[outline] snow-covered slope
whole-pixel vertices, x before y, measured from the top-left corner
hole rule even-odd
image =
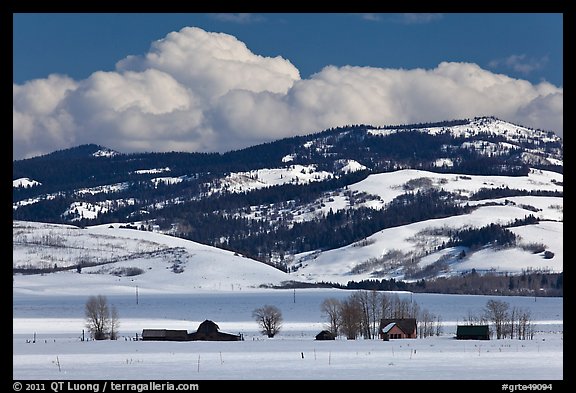
[[[56,290],[60,294],[85,292],[88,287],[103,288],[108,293],[134,293],[137,288],[168,293],[184,293],[200,289],[217,290],[239,290],[264,286],[279,285],[283,282],[291,280],[291,276],[269,265],[227,251],[178,238],[156,233],[124,228],[117,224],[89,227],[82,229],[75,226],[13,221],[13,268],[36,268],[57,270],[67,267],[73,268],[48,274],[14,275],[14,292],[38,292],[62,282],[62,276],[67,276],[67,285]]]
[[[532,169],[528,175],[515,177],[507,176],[489,176],[436,173],[427,171],[407,169],[398,171],[371,175],[366,179],[349,187],[352,191],[363,192],[379,196],[383,204],[387,203],[396,197],[408,191],[415,191],[419,189],[432,187],[459,194],[464,197],[468,197],[483,188],[490,189],[506,188],[530,191],[562,191],[563,175],[558,173]],[[480,202],[486,203],[487,199]]]
[[[419,222],[399,227],[385,229],[353,244],[338,249],[298,254],[290,265],[297,270],[293,275],[302,280],[322,280],[345,284],[349,281],[389,278],[409,280],[421,277],[423,270],[437,264],[436,274],[440,276],[469,272],[473,269],[479,272],[495,272],[517,274],[531,270],[554,272],[563,272],[563,198],[543,196],[517,196],[505,198],[485,199],[479,201],[463,200],[466,204],[479,206],[469,214]],[[468,197],[482,188],[505,188],[532,191],[562,191],[563,176],[558,173],[534,170],[527,176],[518,177],[450,175],[414,170],[403,170],[394,172],[372,175],[363,181],[349,187],[352,192],[364,192],[378,197],[369,201],[371,208],[382,207],[406,191],[406,187],[413,187],[414,192],[423,187],[436,187]],[[511,231],[519,237],[517,247],[504,249],[489,247],[479,250],[471,250],[459,247],[437,250],[448,238],[448,231],[452,229],[479,228],[492,224],[507,225],[517,219],[521,220],[531,214],[540,220],[539,224],[511,227]],[[533,253],[530,245],[539,244],[554,257],[546,259],[543,252]],[[330,209],[329,203],[323,209]]]
[[[563,272],[563,224],[559,222],[543,222],[539,224],[511,229],[522,238],[522,244],[543,243],[555,256],[551,259],[547,259],[540,253],[536,254],[518,247],[502,249],[487,248],[474,252],[467,252],[465,259],[458,258],[463,248],[447,248],[440,251],[433,250],[449,237],[440,235],[448,229],[469,226],[483,227],[497,220],[511,220],[524,217],[526,211],[517,207],[494,206],[481,208],[468,215],[425,221],[413,224],[383,230],[357,243],[334,250],[303,254],[296,257],[294,263],[299,268],[293,275],[295,280],[314,280],[320,277],[325,281],[345,284],[349,281],[360,281],[368,279],[396,278],[409,281],[428,266],[440,262],[445,262],[449,265],[437,273],[443,275],[467,273],[474,269],[479,272],[496,272],[518,274],[530,270],[542,270],[552,272]]]
[[[476,117],[463,124],[448,126],[434,126],[428,127],[408,128],[411,130],[415,129],[420,132],[432,135],[436,135],[444,133],[448,133],[455,137],[461,137],[465,138],[487,136],[504,138],[506,141],[492,142],[482,140],[478,140],[474,142],[466,142],[466,146],[473,146],[477,151],[487,155],[500,154],[516,147],[518,143],[532,142],[535,146],[539,146],[549,142],[555,142],[560,139],[556,134],[540,130],[537,130],[508,122],[492,117]],[[526,151],[523,155],[523,161],[526,163],[545,163],[557,165],[563,165],[562,160],[547,154],[543,154],[536,147],[530,151]],[[383,128],[368,130],[371,135],[389,135],[394,133],[406,131],[406,129],[398,128]]]
[[[375,209],[382,208],[409,188],[414,192],[424,188],[439,188],[462,195],[462,203],[478,207],[468,214],[424,221],[382,230],[362,240],[338,249],[298,254],[287,258],[287,265],[292,273],[288,274],[268,265],[224,250],[153,232],[129,229],[119,224],[95,226],[83,229],[73,226],[14,221],[13,230],[13,268],[18,269],[40,268],[46,271],[72,268],[54,274],[70,276],[71,285],[89,285],[97,281],[122,291],[133,291],[135,286],[146,287],[149,280],[160,281],[166,292],[180,292],[192,289],[233,289],[277,285],[287,281],[345,283],[370,279],[394,278],[409,281],[425,277],[453,275],[473,271],[518,274],[527,271],[563,272],[563,197],[530,195],[474,201],[467,198],[482,188],[506,188],[536,192],[562,190],[563,175],[534,169],[528,175],[516,177],[443,174],[417,170],[401,170],[395,172],[376,174],[350,186],[347,192],[368,194],[365,204]],[[486,246],[478,251],[462,247],[441,247],[449,238],[449,231],[464,228],[479,228],[492,224],[505,226],[530,215],[540,220],[537,224],[509,227],[519,237],[515,247],[503,248]],[[50,285],[51,274],[41,276],[25,276],[17,278],[22,286],[39,290],[44,285]],[[330,209],[337,211],[346,205],[347,199],[342,195],[325,202],[313,215],[324,214]],[[80,275],[76,268],[80,263],[82,267]]]

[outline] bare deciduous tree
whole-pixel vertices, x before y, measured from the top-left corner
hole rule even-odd
[[[434,327],[434,316],[427,310],[423,310],[420,314],[418,320],[418,332],[420,338],[424,338],[433,335]]]
[[[413,303],[410,299],[404,298],[400,298],[397,293],[393,296],[392,309],[392,318],[415,318],[417,314],[418,308],[417,304]]]
[[[341,324],[340,307],[340,300],[333,298],[328,298],[323,301],[321,305],[321,312],[328,318],[330,326],[329,331],[335,335],[339,334]]]
[[[504,338],[506,333],[505,329],[508,316],[508,312],[509,304],[505,302],[496,300],[489,300],[486,305],[485,310],[485,314],[488,320],[492,321],[494,324],[497,339]]]
[[[359,313],[360,332],[364,339],[371,339],[370,322],[370,312],[368,292],[364,290],[356,292],[351,295],[351,301],[357,306]]]
[[[359,308],[361,317],[360,321],[361,327],[361,332],[363,337],[369,339],[373,339],[377,337],[378,333],[379,323],[382,316],[381,298],[384,294],[380,295],[376,290],[362,290],[350,295]]]
[[[520,310],[519,312],[517,326],[517,338],[522,340],[531,339],[533,338],[534,330],[534,326],[532,322],[531,314],[529,310]]]
[[[119,321],[119,317],[118,313],[117,308],[113,305],[111,309],[111,313],[110,328],[109,338],[112,340],[116,340],[118,336]]]
[[[90,333],[92,338],[96,340],[112,339],[116,339],[119,325],[118,313],[115,307],[110,308],[108,305],[107,298],[101,294],[97,296],[90,296],[85,305],[86,326]]]
[[[378,337],[378,333],[380,321],[382,317],[381,310],[381,300],[380,300],[383,295],[384,294],[380,295],[376,290],[371,290],[368,298],[369,314],[371,335],[373,339]]]
[[[342,322],[341,329],[344,335],[349,339],[356,339],[361,332],[362,324],[361,325],[362,317],[362,311],[361,307],[355,299],[351,295],[351,297],[341,302],[340,309],[341,320]]]
[[[392,300],[386,293],[382,293],[380,297],[380,312],[381,318],[392,318]]]
[[[442,320],[440,316],[437,316],[436,321],[435,335],[438,336],[439,336],[442,334],[443,330]]]
[[[281,312],[276,306],[270,305],[265,305],[265,306],[255,309],[252,314],[253,317],[259,325],[261,329],[261,334],[266,334],[269,338],[273,338],[280,330],[282,321],[283,320]]]

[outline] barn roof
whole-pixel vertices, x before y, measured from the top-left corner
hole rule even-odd
[[[395,318],[397,319],[391,318],[393,319],[381,319],[380,324],[380,331],[383,333],[387,333],[394,325],[401,329],[405,334],[411,334],[415,332],[417,326],[415,318]],[[385,332],[384,329],[388,329]],[[392,324],[392,326],[388,325]]]
[[[199,332],[206,332],[206,333],[210,332],[214,332],[219,330],[219,326],[214,322],[210,320],[204,320],[199,326],[197,330]]]
[[[324,340],[328,339],[333,340],[337,336],[328,330],[322,330],[322,331],[318,333],[315,337],[318,340]]]
[[[457,335],[472,335],[476,336],[487,335],[489,334],[489,326],[487,325],[458,325],[457,328]]]
[[[143,329],[143,335],[154,336],[165,336],[184,333],[188,333],[187,332],[186,330],[178,330],[158,329]]]
[[[188,334],[187,330],[181,330],[159,329],[143,329],[142,334],[142,338],[167,338],[182,337],[186,337]]]

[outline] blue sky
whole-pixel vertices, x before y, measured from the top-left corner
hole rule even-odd
[[[290,60],[300,71],[302,77],[306,77],[327,65],[349,65],[400,68],[432,68],[442,61],[471,62],[493,71],[536,82],[546,80],[558,86],[563,85],[563,15],[558,13],[378,14],[314,13],[273,14],[174,14],[72,13],[50,14],[14,14],[14,82],[22,83],[30,79],[47,77],[50,73],[64,73],[75,78],[86,78],[96,70],[113,70],[116,62],[130,54],[135,55],[145,53],[152,42],[186,26],[196,26],[208,31],[229,33],[242,41],[255,53],[265,56],[281,56]]]
[[[305,13],[231,14],[171,13],[19,13],[13,15],[14,159],[23,158],[85,143],[97,143],[125,152],[158,150],[226,151],[287,136],[319,131],[334,126],[360,122],[379,125],[442,120],[487,114],[527,126],[552,130],[562,136],[563,58],[563,13],[467,13],[401,14]]]

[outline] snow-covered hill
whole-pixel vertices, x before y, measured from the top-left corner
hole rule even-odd
[[[509,188],[528,192],[562,191],[563,175],[534,169],[528,175],[515,177],[442,174],[417,170],[400,171],[372,175],[325,200],[315,203],[298,217],[301,222],[344,208],[357,208],[362,205],[381,210],[396,197],[409,190],[413,192],[429,188],[438,188],[463,195],[462,203],[477,207],[468,214],[423,221],[382,230],[364,239],[341,248],[302,253],[286,258],[289,274],[258,261],[227,251],[159,233],[137,230],[138,225],[116,224],[94,226],[81,229],[75,226],[13,221],[13,269],[40,269],[44,272],[72,268],[52,274],[69,275],[71,284],[88,285],[95,280],[102,280],[112,289],[116,287],[131,291],[137,285],[146,287],[148,280],[160,281],[167,292],[182,292],[193,288],[220,289],[229,285],[240,287],[276,286],[290,280],[309,283],[326,282],[345,284],[351,281],[394,278],[407,281],[466,273],[473,271],[518,274],[528,271],[563,272],[563,197],[530,195],[469,201],[469,196],[483,188],[490,189]],[[505,226],[530,215],[539,219],[537,224],[513,226],[509,229],[519,238],[515,247],[503,248],[489,245],[475,250],[464,247],[441,247],[449,238],[450,231],[466,228],[479,228],[492,224]],[[49,285],[50,273],[39,278],[18,278],[30,281],[35,286]],[[360,193],[371,196],[350,206],[351,199]],[[81,265],[81,275],[76,271]]]
[[[409,280],[423,277],[422,272],[427,269],[437,276],[467,273],[471,271],[519,274],[525,271],[563,272],[563,197],[534,196],[530,195],[462,202],[478,207],[469,214],[430,220],[382,230],[358,242],[338,249],[298,254],[290,265],[298,270],[292,275],[303,280],[322,280],[346,284],[350,280],[357,281],[371,279],[391,278]],[[409,186],[414,190],[435,187],[468,196],[482,188],[507,188],[531,191],[555,191],[562,190],[563,175],[552,172],[532,170],[528,176],[515,177],[495,176],[469,176],[442,174],[416,170],[402,170],[395,172],[371,175],[367,179],[349,187],[349,191],[377,196],[367,201],[373,209],[382,207],[406,191]],[[492,224],[505,225],[532,215],[540,220],[538,224],[509,227],[520,238],[515,248],[486,247],[477,251],[461,247],[437,249],[449,239],[449,231],[465,228],[479,228]],[[543,251],[534,254],[531,246],[536,244],[553,254],[553,258],[546,259]],[[335,199],[332,204],[326,203],[324,209],[329,209],[343,203]]]
[[[70,276],[71,285],[107,284],[110,290],[133,291],[135,286],[145,287],[151,279],[169,293],[201,288],[214,290],[279,285],[288,281],[345,283],[370,279],[392,278],[410,281],[421,277],[424,270],[437,276],[467,273],[471,271],[518,274],[527,271],[563,272],[563,198],[542,196],[517,196],[465,202],[478,207],[469,214],[425,221],[383,230],[353,244],[338,249],[298,254],[291,259],[289,265],[293,273],[288,274],[270,266],[230,252],[163,234],[127,228],[119,224],[94,226],[81,229],[75,226],[13,221],[13,268],[55,270],[70,266],[74,269],[53,274]],[[484,187],[494,188],[507,187],[530,191],[561,190],[562,175],[544,171],[532,171],[527,177],[469,176],[439,174],[414,170],[403,170],[397,172],[373,175],[350,187],[350,191],[376,196],[369,201],[373,209],[381,207],[403,192],[407,184],[418,187],[440,187],[467,195]],[[484,226],[492,224],[505,225],[532,214],[540,220],[538,224],[510,227],[520,240],[514,248],[485,247],[479,250],[470,250],[463,247],[444,248],[438,247],[448,239],[449,230]],[[28,280],[35,290],[50,284],[51,274],[40,277],[25,276],[17,278],[24,288]],[[326,211],[347,203],[344,199],[335,198],[321,209]],[[540,245],[544,251],[533,253],[533,244]],[[75,268],[83,264],[80,275]],[[71,288],[60,288],[64,292]]]
[[[557,165],[562,165],[562,160],[550,154],[543,154],[538,147],[547,143],[559,141],[558,136],[546,131],[536,130],[491,117],[479,117],[462,124],[447,126],[425,126],[409,129],[432,135],[448,133],[454,137],[463,138],[478,138],[477,141],[464,143],[485,155],[501,154],[528,142],[536,146],[523,154],[522,160],[528,164],[541,163],[547,163]],[[371,135],[388,135],[407,130],[397,127],[368,130]],[[482,140],[486,136],[504,139],[493,143],[492,141]]]
[[[75,294],[87,291],[90,286],[109,293],[134,293],[136,287],[152,292],[173,293],[185,293],[197,290],[234,290],[279,285],[292,279],[290,275],[263,263],[227,251],[162,234],[125,228],[117,224],[82,228],[68,225],[13,221],[13,268],[44,269],[44,274],[14,275],[14,293],[41,292],[48,288],[62,294]],[[65,275],[66,286],[60,286]],[[59,270],[67,267],[72,269]]]

